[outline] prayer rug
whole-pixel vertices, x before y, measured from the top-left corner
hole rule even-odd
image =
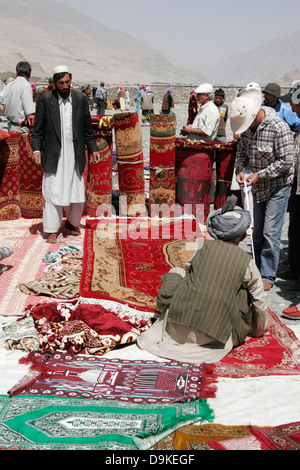
[[[114,115],[114,120],[115,138],[117,158],[120,198],[120,216],[128,216],[146,215],[145,200],[145,188],[144,167],[141,122],[140,113],[125,113],[118,113]]]
[[[125,303],[134,308],[150,311],[155,311],[157,294],[161,283],[161,276],[175,266],[185,267],[186,262],[193,253],[197,245],[197,240],[205,238],[195,220],[185,219],[168,219],[164,220],[136,218],[111,219],[87,220],[87,226],[85,234],[83,266],[80,288],[80,296],[87,298],[100,298]]]
[[[59,299],[68,299],[70,300],[78,297],[79,293],[79,288],[82,270],[82,264],[83,254],[79,252],[77,253],[69,254],[60,261],[60,265],[53,268],[43,274],[40,278],[24,283],[19,284],[18,287],[23,294],[38,296],[47,296]]]
[[[201,450],[213,450],[212,446],[207,443],[210,442],[216,442],[231,439],[238,439],[238,438],[251,436],[251,427],[246,425],[234,426],[228,426],[217,424],[205,424],[201,425],[193,424],[181,428],[164,439],[154,446],[153,450],[186,450],[190,451]]]
[[[171,114],[169,115],[158,114],[156,115],[151,115],[150,122],[150,170],[149,193],[149,215],[154,217],[152,205],[160,205],[165,204],[170,207],[174,206],[176,201],[175,182],[175,152],[176,130],[176,115]],[[170,213],[170,217],[174,216],[174,210]]]
[[[124,313],[115,313],[107,310],[100,305],[82,304],[73,301],[67,303],[59,302],[41,303],[34,306],[26,312],[26,315],[33,318],[41,346],[44,351],[66,350],[73,354],[76,353],[96,355],[100,356],[114,349],[118,346],[135,342],[142,332],[147,330],[152,324],[151,320],[146,320],[136,312],[135,315],[130,315],[130,317]]]
[[[214,147],[216,151],[216,186],[214,204],[214,209],[219,209],[224,206],[225,203],[228,196],[232,195],[232,191],[230,190],[234,168],[235,159],[236,153],[236,146],[228,144],[215,143]]]
[[[18,219],[20,220],[4,221],[0,222],[0,232],[1,240],[8,243],[14,248],[14,252],[7,260],[6,264],[8,269],[1,274],[0,293],[0,316],[22,316],[28,304],[32,303],[31,298],[18,290],[18,285],[26,282],[30,279],[38,278],[43,275],[45,268],[42,259],[53,246],[48,244],[41,236],[42,228],[42,219]],[[40,301],[41,297],[34,300]]]
[[[2,138],[0,141],[0,221],[15,220],[21,218],[20,188],[19,183],[20,172],[19,159],[19,142],[20,134],[16,133],[5,133],[6,136],[2,134]]]
[[[112,202],[112,159],[113,149],[112,140],[113,118],[112,116],[101,116],[103,117],[91,118],[93,119],[92,123],[97,143],[98,150],[100,154],[100,162],[96,163],[94,161],[93,155],[89,155],[87,186],[86,211],[87,215],[93,217],[97,215],[97,208],[102,205],[106,205],[110,206]]]
[[[155,404],[140,405],[118,402],[110,403],[105,400],[93,400],[85,399],[30,396],[15,397],[11,398],[0,396],[0,446],[6,448],[15,446],[21,449],[50,450],[148,450],[159,441],[182,426],[197,421],[213,421],[213,412],[204,400],[196,401],[181,404],[175,403],[167,405]]]
[[[210,211],[210,198],[213,176],[212,167],[214,156],[214,144],[210,142],[191,140],[184,138],[176,138],[176,200],[181,205],[191,205],[193,214],[197,217],[202,224],[205,224],[208,215]]]
[[[0,330],[0,346],[4,347],[10,350],[20,350],[28,352],[34,351],[40,349],[40,343],[35,326],[34,321],[32,317],[27,317],[20,320],[8,323],[2,326],[2,333]]]
[[[251,427],[252,432],[255,437],[262,443],[266,450],[300,450],[300,422],[296,422],[275,427],[265,428],[257,428]]]
[[[43,197],[42,192],[43,170],[41,165],[37,165],[34,160],[31,144],[31,134],[20,134],[18,138],[19,160],[20,172],[19,176],[20,196],[21,214],[23,218],[31,219],[43,217]]]
[[[210,380],[210,367],[202,363],[198,365],[173,361],[169,362],[161,362],[136,360],[104,359],[91,356],[74,355],[61,352],[49,353],[35,351],[20,360],[20,364],[26,364],[30,366],[30,371],[8,392],[11,397],[17,395],[50,395],[60,397],[67,397],[105,399],[111,401],[119,400],[124,402],[143,403],[165,403],[194,401],[203,398],[214,398],[215,386]]]
[[[237,378],[280,375],[287,376],[300,375],[300,343],[295,334],[285,325],[280,320],[274,313],[269,310],[267,332],[260,338],[251,338],[247,340],[240,346],[234,349],[224,358],[219,362],[215,364],[215,371],[218,377],[226,377]]]
[[[253,434],[249,434],[251,435],[240,438],[232,439],[216,442],[207,442],[208,446],[210,446],[213,450],[244,451],[252,451],[269,450],[262,444],[260,440],[256,438]]]

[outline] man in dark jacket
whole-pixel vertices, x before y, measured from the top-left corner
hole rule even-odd
[[[100,158],[92,126],[88,103],[84,95],[71,89],[71,82],[72,76],[64,65],[53,69],[53,77],[55,86],[54,90],[42,94],[37,101],[35,124],[32,134],[32,144],[35,162],[42,165],[44,171],[43,180],[43,195],[44,199],[43,212],[43,218],[44,232],[48,234],[47,243],[55,243],[58,231],[62,222],[63,212],[67,215],[66,227],[72,235],[80,235],[79,225],[85,200],[85,188],[83,174],[86,163],[86,146],[89,154],[93,154],[96,163]]]

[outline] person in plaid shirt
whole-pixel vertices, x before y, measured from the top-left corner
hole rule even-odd
[[[274,109],[262,105],[262,94],[260,90],[252,89],[246,91],[232,102],[230,117],[232,130],[235,135],[239,133],[240,137],[238,142],[236,158],[236,180],[242,188],[245,184],[252,187],[253,197],[254,226],[253,235],[254,257],[262,277],[265,291],[270,290],[275,281],[279,262],[281,235],[289,198],[294,177],[293,150],[293,135],[287,123],[277,116]],[[246,178],[244,174],[244,169],[249,162],[252,173]]]

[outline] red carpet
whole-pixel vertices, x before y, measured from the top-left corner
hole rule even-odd
[[[230,354],[214,366],[217,377],[225,377],[238,378],[264,376],[279,375],[287,376],[300,374],[300,342],[292,331],[285,325],[280,320],[274,313],[269,310],[268,323],[268,332],[261,338],[251,338],[238,348],[232,350]]]
[[[184,266],[196,247],[193,237],[195,233],[195,222],[183,219],[174,221],[166,220],[137,218],[133,219],[117,219],[87,220],[87,227],[85,235],[83,266],[80,289],[80,296],[114,300],[144,311],[154,311],[156,307],[156,298],[161,282],[161,276],[168,272],[173,266]],[[198,228],[197,237],[203,239],[204,235]]]

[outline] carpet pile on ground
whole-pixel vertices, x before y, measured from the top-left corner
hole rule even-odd
[[[7,257],[2,257],[8,268],[2,273],[0,289],[2,330],[0,334],[1,373],[0,400],[1,406],[0,449],[73,450],[171,450],[299,450],[300,407],[297,402],[300,380],[300,343],[295,333],[270,310],[266,335],[262,338],[251,338],[217,364],[203,364],[195,365],[164,360],[139,349],[136,343],[137,337],[150,326],[159,313],[155,308],[155,296],[159,287],[160,276],[174,265],[184,265],[192,250],[191,239],[173,236],[181,221],[176,221],[167,238],[154,237],[150,244],[142,234],[149,229],[150,219],[135,220],[117,219],[113,221],[118,237],[99,239],[95,229],[101,221],[83,217],[80,237],[66,237],[62,234],[56,245],[47,245],[42,236],[42,221],[36,218],[0,223],[2,244],[11,247]],[[125,231],[140,233],[136,240],[121,238]],[[152,230],[161,231],[164,224],[157,224]]]

